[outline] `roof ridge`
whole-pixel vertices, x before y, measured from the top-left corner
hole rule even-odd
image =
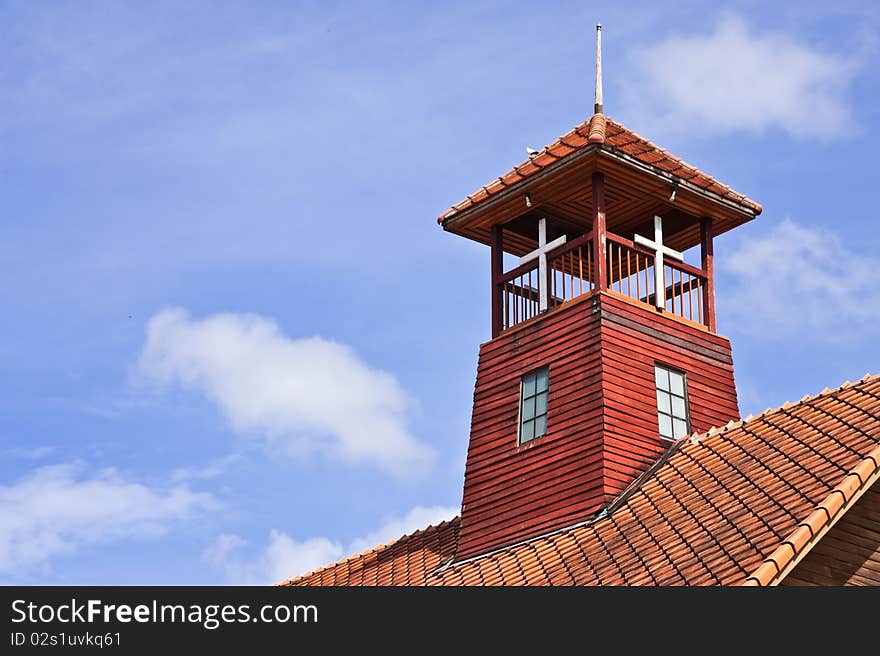
[[[610,117],[606,117],[606,122],[620,129],[628,132],[638,139],[644,142],[666,157],[676,160],[685,167],[695,174],[701,173],[700,169],[696,166],[676,155],[673,155],[669,150],[658,145],[652,140],[633,130],[628,128]],[[755,201],[747,196],[736,191],[729,185],[720,181],[716,178],[703,173],[726,192],[730,192],[759,207],[761,206]],[[679,175],[678,177],[684,177]]]
[[[866,374],[854,383],[848,380],[833,389],[825,388],[820,392],[812,395],[805,395],[797,401],[791,402],[787,401],[775,408],[767,408],[756,415],[750,414],[738,420],[731,420],[723,426],[714,426],[700,433],[694,433],[688,437],[691,444],[698,444],[709,438],[722,434],[756,420],[762,419],[774,414],[811,403],[822,398],[836,394],[844,390],[859,387],[868,383],[880,380],[880,374]]]
[[[658,145],[650,139],[645,137],[639,133],[626,127],[612,118],[607,117],[606,121],[623,130],[625,130],[638,139],[643,141],[665,156],[673,158],[679,161],[683,166],[692,170],[697,173],[699,170],[696,166],[673,154],[668,150]],[[728,185],[722,183],[713,177],[713,180],[720,186],[729,191],[735,191]],[[743,195],[738,192],[733,192],[741,196]]]
[[[350,561],[383,551],[405,541],[409,540],[421,534],[427,533],[430,530],[437,530],[446,525],[460,520],[460,514],[451,518],[416,530],[411,533],[406,533],[389,541],[350,555],[333,562],[285,580],[279,583],[273,584],[276,587],[292,585],[305,578],[313,576],[331,568],[336,567]]]
[[[760,204],[667,150],[604,114],[593,114],[564,134],[512,167],[505,173],[473,192],[441,213],[437,220],[441,225],[447,219],[516,184],[558,161],[563,160],[576,151],[589,147],[605,148],[626,153],[624,149],[608,144],[608,128],[611,127],[628,135],[634,140],[630,143],[640,142],[648,148],[647,152],[655,152],[676,166],[664,172],[687,181],[700,175],[706,184],[697,186],[717,196],[748,207],[759,215],[763,210]],[[657,168],[654,162],[641,159],[639,155],[630,155],[643,164],[653,168]],[[508,181],[510,175],[518,175],[518,180]],[[565,148],[568,152],[553,152],[561,147]],[[576,136],[578,145],[570,143]],[[689,173],[686,178],[682,173]],[[525,172],[519,170],[526,167]]]
[[[585,121],[576,125],[564,134],[544,146],[535,152],[529,154],[525,160],[511,166],[510,170],[485,185],[481,185],[480,189],[465,195],[465,200],[451,206],[438,217],[438,223],[442,223],[449,213],[461,211],[466,208],[461,207],[462,203],[469,200],[472,205],[478,202],[473,197],[481,191],[488,196],[492,193],[488,188],[498,186],[505,187],[510,185],[503,179],[513,173],[524,179],[528,176],[520,172],[520,168],[530,164],[540,169],[546,167],[534,161],[542,155],[551,155],[555,161],[565,156],[555,156],[550,151],[554,146],[561,145],[570,148],[572,152],[578,148],[565,142],[567,138],[576,135],[586,139],[589,144],[590,128],[594,115]],[[580,129],[585,129],[588,134],[581,134]],[[602,140],[604,143],[604,130]]]
[[[880,444],[877,444],[856,466],[843,476],[841,480],[810,513],[748,577],[741,585],[746,586],[768,586],[778,584],[820,540],[861,496],[869,488],[880,479]]]

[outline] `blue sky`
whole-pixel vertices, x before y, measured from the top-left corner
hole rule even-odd
[[[537,3],[64,3],[0,2],[0,303],[0,581],[17,583],[174,584],[272,582],[454,514],[460,499],[478,344],[488,338],[487,249],[439,230],[434,218],[444,209],[582,120],[592,111],[593,24],[603,22],[606,113],[763,204],[759,220],[717,240],[719,331],[732,338],[741,408],[746,415],[880,370],[880,237],[874,227],[877,178],[873,136],[879,130],[877,45],[880,11],[868,1],[831,3]]]

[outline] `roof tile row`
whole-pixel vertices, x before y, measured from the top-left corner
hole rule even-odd
[[[738,204],[755,213],[763,211],[759,204],[676,157],[648,140],[602,114],[596,114],[561,137],[493,181],[471,194],[438,217],[440,223],[502,191],[519,183],[542,170],[589,146],[598,146],[630,156],[644,164],[654,167]]]

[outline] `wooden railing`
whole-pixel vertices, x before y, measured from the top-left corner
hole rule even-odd
[[[606,233],[607,246],[608,284],[609,289],[652,306],[656,306],[655,253],[631,241],[611,233]],[[665,311],[697,323],[705,324],[705,312],[703,300],[703,293],[707,278],[703,271],[684,262],[672,261],[665,257],[664,261],[665,301]]]
[[[550,296],[549,303],[551,307],[573,299],[592,290],[593,247],[591,234],[587,234],[570,241],[548,254],[548,268],[550,276]]]
[[[534,261],[518,267],[505,274],[500,281],[502,293],[502,327],[506,329],[530,319],[539,314],[538,263]]]
[[[548,310],[592,290],[591,276],[592,258],[592,246],[591,235],[584,235],[562,245],[547,254],[548,270]],[[502,328],[507,329],[539,315],[539,265],[537,260],[533,260],[502,275],[496,282],[500,287],[502,299]]]
[[[607,289],[652,306],[656,306],[655,273],[655,252],[617,235],[606,233],[606,248],[605,257]],[[547,268],[548,310],[595,290],[594,254],[592,232],[571,240],[547,254]],[[685,263],[666,259],[664,260],[665,302],[664,311],[696,323],[707,324],[706,295],[707,276],[703,270]],[[505,330],[540,315],[540,285],[538,260],[533,260],[495,278],[501,297],[501,329]]]

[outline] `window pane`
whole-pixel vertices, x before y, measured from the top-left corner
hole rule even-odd
[[[545,391],[538,394],[535,398],[536,405],[535,410],[535,414],[539,416],[547,414],[547,392]]]
[[[669,390],[669,376],[668,371],[664,369],[659,367],[655,367],[655,376],[656,388],[664,390]]]
[[[546,419],[548,400],[548,368],[544,367],[527,374],[522,377],[520,401],[520,416],[519,437],[520,443],[524,443],[542,435],[546,432]]]
[[[548,386],[548,369],[544,368],[537,372],[536,373],[536,388],[537,392],[541,392],[547,390]]]
[[[523,398],[531,396],[534,396],[536,390],[535,387],[536,382],[536,378],[535,374],[529,374],[523,378]]]
[[[534,418],[535,414],[535,397],[531,397],[533,398],[524,399],[522,403],[522,420],[524,421],[529,420]]]
[[[664,412],[671,415],[671,406],[670,397],[668,393],[657,389],[656,397],[657,395],[657,403],[659,412]]]
[[[673,393],[684,397],[684,377],[681,373],[669,372],[670,382],[670,388]]]
[[[671,419],[668,415],[659,414],[658,417],[660,433],[662,436],[671,437],[672,435],[672,428]]]
[[[534,434],[536,438],[542,436],[546,433],[546,414],[537,418],[535,422]]]
[[[685,404],[684,399],[673,395],[672,400],[672,415],[677,418],[682,419],[686,419]]]
[[[534,421],[528,421],[523,423],[521,433],[521,441],[524,442],[528,441],[534,438]]]
[[[673,435],[676,439],[687,434],[687,426],[686,422],[678,419],[673,419],[673,426],[674,430]]]

